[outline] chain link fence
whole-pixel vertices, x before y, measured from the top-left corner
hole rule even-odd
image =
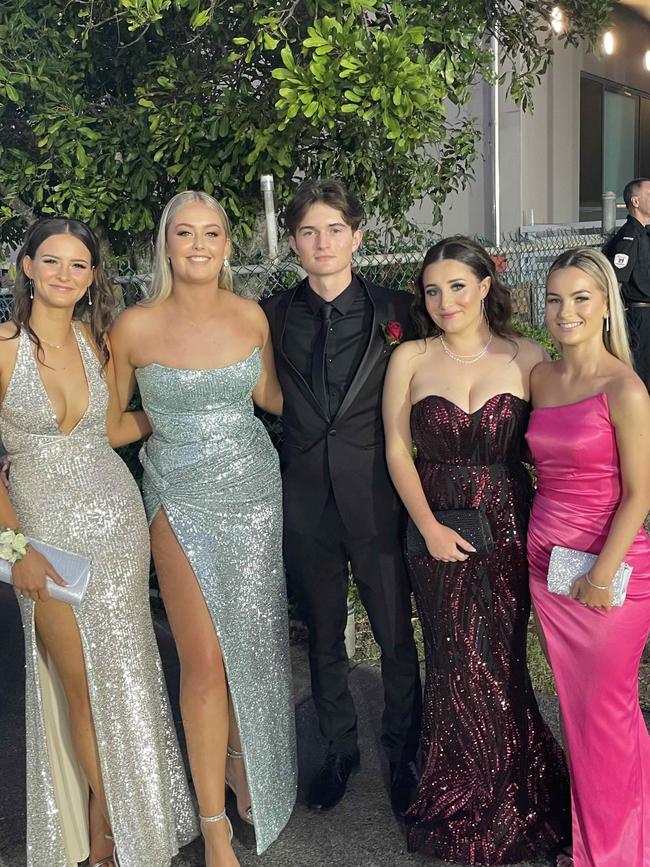
[[[581,230],[579,225],[573,226],[541,228],[535,227],[504,237],[498,246],[477,237],[492,257],[503,281],[510,288],[515,316],[518,320],[536,326],[543,325],[545,279],[552,261],[565,250],[578,246],[602,247],[606,238],[594,229]],[[281,242],[279,255],[272,259],[261,250],[232,263],[235,291],[244,297],[259,300],[289,288],[304,277],[305,273],[286,243]],[[397,291],[413,291],[417,272],[427,250],[439,238],[432,236],[416,244],[410,239],[394,239],[386,249],[366,252],[353,258],[353,268],[374,282]],[[124,306],[132,305],[146,296],[149,277],[125,269],[114,279],[121,289]],[[0,290],[0,321],[5,321],[11,317],[11,284]]]
[[[585,229],[578,226],[533,227],[503,238],[498,247],[478,238],[492,257],[503,281],[510,288],[515,318],[524,325],[539,327],[544,323],[544,291],[547,272],[553,260],[568,248],[579,246],[601,247],[605,240],[602,234],[592,227]],[[289,288],[304,277],[305,273],[291,251],[285,238],[278,244],[278,255],[272,258],[261,248],[249,252],[245,258],[233,260],[232,267],[235,291],[244,297],[259,300]],[[370,251],[357,255],[353,261],[353,268],[374,282],[396,291],[413,291],[416,276],[427,249],[438,239],[433,235],[423,239],[394,239],[386,250],[372,250],[378,243],[370,239]],[[134,304],[147,295],[149,276],[125,270],[114,280],[120,287],[124,307]],[[11,287],[0,291],[0,322],[11,318]],[[279,419],[260,413],[276,446],[281,438],[281,423]],[[124,449],[122,454],[134,475],[139,476],[140,468],[135,449]]]

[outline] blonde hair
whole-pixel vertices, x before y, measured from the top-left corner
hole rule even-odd
[[[150,305],[157,305],[169,297],[173,288],[173,274],[167,253],[167,233],[177,211],[185,205],[198,202],[207,206],[218,214],[226,234],[227,240],[231,240],[231,231],[230,222],[222,205],[214,198],[205,192],[189,190],[176,194],[166,205],[161,216],[157,234],[152,272],[151,285],[146,298],[142,303]],[[220,288],[229,290],[233,288],[232,274],[229,264],[224,263],[218,276],[218,284]]]
[[[606,321],[603,322],[603,342],[609,352],[629,367],[634,368],[627,330],[624,307],[616,275],[611,264],[604,254],[595,248],[581,247],[567,250],[555,259],[550,268],[547,279],[556,271],[571,267],[576,267],[592,278],[605,297],[608,307],[609,331],[606,327]]]

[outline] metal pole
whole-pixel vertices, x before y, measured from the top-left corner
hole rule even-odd
[[[272,174],[261,175],[260,182],[261,190],[263,195],[266,225],[267,239],[269,257],[272,261],[278,258],[278,231],[275,211],[274,194],[274,179]]]
[[[493,172],[494,218],[494,242],[496,246],[500,246],[501,236],[501,190],[500,167],[500,123],[499,100],[499,41],[494,35],[491,40],[493,55],[493,68],[495,79],[492,90],[493,102]]]
[[[602,194],[602,235],[610,235],[615,229],[616,225],[616,193],[609,191]]]

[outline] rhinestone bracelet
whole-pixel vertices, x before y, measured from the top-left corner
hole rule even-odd
[[[607,585],[600,585],[593,583],[590,579],[590,571],[588,571],[585,576],[587,583],[592,587],[596,589],[603,590],[607,590],[611,588],[611,582]]]

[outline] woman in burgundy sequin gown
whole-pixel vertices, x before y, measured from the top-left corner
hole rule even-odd
[[[426,667],[425,696],[421,744],[422,776],[406,820],[408,847],[449,861],[473,864],[506,864],[544,855],[567,841],[570,833],[570,808],[567,772],[560,749],[540,715],[526,666],[526,639],[530,608],[525,540],[532,487],[521,459],[527,421],[530,371],[545,355],[539,345],[515,335],[509,324],[510,298],[485,250],[467,238],[444,239],[428,252],[419,278],[414,310],[422,339],[399,346],[391,359],[384,394],[387,458],[392,477],[410,515],[425,540],[429,555],[406,555],[423,631]],[[459,534],[435,520],[432,510],[485,509],[495,545],[490,553],[476,553]],[[418,451],[415,466],[410,455],[413,441]]]

